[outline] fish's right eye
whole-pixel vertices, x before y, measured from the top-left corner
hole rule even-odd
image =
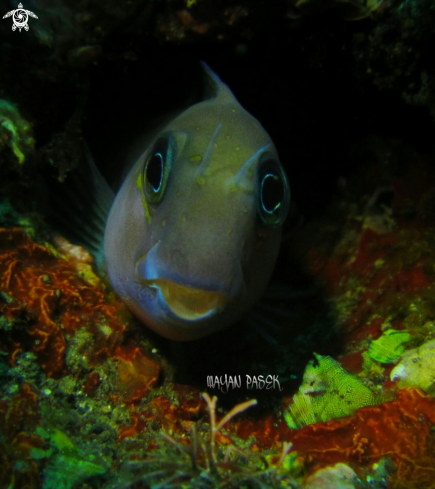
[[[146,199],[151,203],[159,203],[163,197],[166,187],[171,167],[172,151],[168,138],[160,138],[153,147],[146,160],[143,172],[143,179]]]
[[[164,165],[163,160],[163,156],[159,151],[150,157],[146,169],[146,182],[149,183],[153,192],[156,193],[161,189],[163,175]]]

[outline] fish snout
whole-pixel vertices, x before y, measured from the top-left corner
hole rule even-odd
[[[223,273],[216,275],[209,273],[213,266],[207,267],[200,261],[195,260],[195,254],[190,258],[178,248],[171,250],[166,249],[159,241],[143,256],[136,263],[136,273],[138,280],[142,287],[154,290],[156,299],[161,309],[167,309],[177,318],[184,321],[197,321],[223,313],[229,307],[240,300],[245,291],[243,276],[240,266],[236,266],[231,274]]]

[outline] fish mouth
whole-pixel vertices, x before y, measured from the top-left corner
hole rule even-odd
[[[189,321],[201,319],[212,314],[217,309],[221,308],[230,302],[231,298],[225,293],[214,291],[209,291],[179,284],[166,279],[155,279],[147,280],[142,279],[141,283],[146,287],[157,289],[160,293],[166,305],[176,316]]]

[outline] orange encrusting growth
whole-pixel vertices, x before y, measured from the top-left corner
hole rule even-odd
[[[117,377],[116,386],[124,402],[128,404],[140,401],[150,390],[157,382],[159,376],[160,368],[158,363],[146,357],[141,351],[139,347],[134,347],[118,346],[114,353],[113,358],[118,359],[117,368]]]
[[[397,470],[390,478],[388,488],[398,488],[417,489],[423,487],[428,489],[435,487],[435,441],[432,428],[435,424],[435,399],[418,389],[409,388],[398,391],[398,399],[380,405],[361,408],[352,416],[307,426],[299,430],[291,440],[307,472],[312,473],[323,467],[334,465],[339,462],[350,464],[358,469],[369,467],[383,457],[389,457],[393,462]]]
[[[117,306],[107,303],[103,293],[81,278],[68,262],[56,256],[46,247],[30,240],[22,229],[0,229],[0,289],[8,299],[0,301],[0,313],[9,321],[14,322],[14,327],[2,332],[0,339],[0,348],[7,353],[12,366],[16,366],[16,358],[19,353],[27,351],[35,353],[42,368],[49,377],[55,377],[66,373],[65,358],[66,343],[65,334],[73,335],[79,328],[84,328],[93,335],[92,351],[84,352],[90,365],[96,365],[112,354],[121,341],[125,327],[117,318]]]

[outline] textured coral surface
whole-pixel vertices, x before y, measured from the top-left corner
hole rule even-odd
[[[205,417],[206,407],[197,387],[175,381],[172,361],[159,353],[156,341],[147,337],[118,300],[93,275],[84,275],[79,264],[90,260],[87,254],[56,238],[64,257],[50,245],[36,242],[21,228],[0,229],[1,307],[0,347],[3,354],[5,390],[0,403],[0,422],[3,431],[1,480],[27,487],[49,487],[47,481],[56,481],[60,473],[69,474],[71,488],[99,474],[104,476],[108,488],[117,483],[117,471],[108,476],[112,457],[121,471],[122,459],[141,461],[163,446],[158,434],[162,430],[186,441],[195,422]],[[431,179],[424,183],[414,174],[413,179],[406,177],[397,178],[385,204],[379,206],[379,191],[362,200],[359,210],[352,204],[342,210],[343,218],[330,225],[327,214],[312,243],[308,256],[308,264],[325,285],[336,328],[342,332],[344,340],[340,365],[373,392],[377,405],[365,407],[348,416],[308,425],[297,430],[290,430],[282,417],[296,389],[285,388],[280,409],[276,408],[257,415],[242,415],[215,436],[219,447],[235,445],[248,451],[272,454],[268,462],[284,470],[278,456],[288,442],[293,443],[287,468],[299,481],[325,467],[343,463],[351,467],[362,481],[375,478],[375,467],[388,461],[388,488],[431,487],[435,465],[432,428],[435,422],[435,398],[415,388],[397,389],[388,376],[399,355],[379,356],[376,349],[382,344],[382,352],[394,352],[398,331],[407,330],[398,343],[407,350],[422,344],[435,333],[432,320],[432,230],[429,226],[433,210]],[[354,410],[340,405],[339,393],[329,392],[335,384],[316,376],[317,369],[313,367],[311,386],[303,385],[302,390],[306,396],[330,395],[337,413]],[[126,477],[133,485],[137,468]],[[342,228],[338,241],[333,226]],[[61,450],[67,450],[68,456],[60,460]],[[332,236],[334,247],[326,252]],[[332,417],[325,412],[316,419]],[[416,179],[420,192],[413,192]],[[300,233],[309,233],[309,226]],[[83,276],[93,280],[93,286]],[[432,171],[423,165],[424,172]]]
[[[294,446],[306,467],[311,471],[341,462],[349,463],[358,467],[367,467],[385,457],[389,457],[393,462],[396,470],[389,480],[388,487],[406,487],[410,489],[420,487],[434,487],[433,475],[435,462],[433,433],[435,400],[418,389],[407,389],[399,390],[397,399],[378,406],[361,408],[355,415],[347,418],[308,426],[300,430],[292,439]]]
[[[41,367],[48,377],[58,376],[66,371],[65,357],[66,335],[73,335],[79,327],[93,333],[93,351],[86,357],[90,364],[100,361],[113,352],[122,337],[124,327],[120,321],[116,319],[115,306],[107,303],[102,292],[93,287],[79,276],[74,268],[65,260],[60,259],[44,246],[31,241],[21,229],[1,229],[0,234],[0,260],[1,290],[7,299],[2,301],[0,310],[5,320],[11,324],[3,327],[2,350],[7,353],[12,365],[16,365],[16,357],[23,351],[29,351],[36,354]]]
[[[435,337],[435,180],[432,132],[435,103],[433,47],[435,10],[432,0],[311,0],[249,1],[167,0],[156,2],[27,1],[39,19],[31,18],[29,32],[11,32],[11,17],[0,22],[0,455],[0,487],[11,489],[135,489],[169,485],[206,488],[223,487],[322,487],[340,479],[345,488],[419,489],[435,487],[433,342]],[[48,229],[43,178],[67,180],[83,158],[83,136],[104,168],[109,155],[128,150],[128,135],[145,130],[142,124],[176,107],[178,90],[190,101],[197,100],[196,83],[202,77],[198,59],[208,62],[272,135],[289,177],[293,198],[292,216],[274,279],[292,290],[263,307],[263,324],[254,328],[248,317],[243,325],[190,345],[173,344],[155,336],[133,318],[100,275],[89,252]],[[227,393],[207,385],[208,375],[279,375],[283,390],[233,389]],[[242,410],[221,429],[213,431],[233,405]],[[220,398],[213,414],[204,391]],[[239,407],[254,397],[259,403],[245,412]],[[333,366],[328,375],[319,363]]]

